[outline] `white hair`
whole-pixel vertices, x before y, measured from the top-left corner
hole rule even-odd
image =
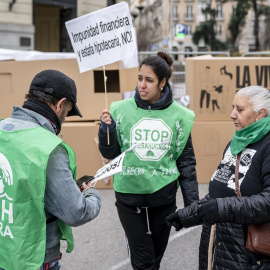
[[[270,91],[267,89],[261,86],[251,86],[240,89],[236,94],[236,95],[246,96],[249,100],[249,101],[252,105],[252,107],[255,112],[259,112],[262,108],[265,108],[267,111],[267,116],[270,115]]]

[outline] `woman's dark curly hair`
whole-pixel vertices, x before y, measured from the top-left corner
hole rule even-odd
[[[158,52],[157,55],[153,56],[150,56],[144,59],[140,65],[140,68],[144,65],[150,66],[156,75],[158,79],[159,83],[165,78],[166,78],[166,84],[168,84],[168,80],[170,79],[172,72],[172,71],[171,67],[173,63],[173,59],[167,54],[164,52]]]

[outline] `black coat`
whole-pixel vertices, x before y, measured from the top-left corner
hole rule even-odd
[[[177,167],[180,173],[180,177],[160,190],[152,194],[129,194],[116,192],[116,196],[117,200],[125,204],[142,207],[154,207],[168,204],[174,201],[178,187],[179,182],[183,197],[185,206],[189,205],[193,202],[198,200],[198,185],[196,173],[196,162],[191,137],[190,135],[189,138],[183,151],[177,161]],[[107,134],[103,132],[101,128],[100,128],[98,136],[99,136],[99,149],[103,157],[108,159],[112,159],[119,155],[121,151],[117,138],[116,129],[110,130],[110,146],[107,142]],[[149,104],[148,102],[141,99],[136,88],[135,100],[138,107],[147,110],[161,110],[170,106],[173,101],[171,88],[167,85],[164,89],[164,94],[158,101],[153,104]]]
[[[229,145],[225,148],[223,161],[218,167],[211,180],[209,186],[209,194],[203,199],[216,198],[218,205],[219,223],[216,224],[216,235],[214,243],[213,264],[213,270],[270,270],[270,257],[250,252],[246,249],[247,227],[248,224],[255,224],[264,223],[270,221],[270,133],[256,143],[248,146],[241,157],[239,175],[241,182],[240,189],[243,197],[236,197],[232,184],[233,182],[221,183],[220,179],[224,182],[224,178],[218,178],[217,176],[219,172],[223,172],[222,176],[227,175],[229,180],[234,175],[235,165],[235,158],[229,155],[230,152]],[[203,224],[199,251],[199,270],[207,270],[208,250],[211,226]],[[202,224],[202,222],[197,214],[198,205],[194,202],[192,205],[178,211],[179,216],[184,227],[190,227],[196,225]]]

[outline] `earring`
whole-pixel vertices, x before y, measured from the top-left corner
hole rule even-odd
[[[163,88],[161,88],[161,91],[163,91]]]

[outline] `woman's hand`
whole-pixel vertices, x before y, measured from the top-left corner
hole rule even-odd
[[[168,226],[174,226],[176,231],[178,231],[183,228],[183,224],[182,226],[181,221],[179,217],[178,212],[176,212],[166,217],[166,222]]]
[[[102,114],[100,119],[102,119],[100,120],[108,125],[111,125],[112,122],[111,117],[110,111],[108,109],[104,109],[103,111],[102,109]]]
[[[205,223],[212,225],[219,222],[220,220],[219,215],[219,211],[217,201],[216,199],[209,199],[211,200],[199,201],[198,204],[198,208],[197,212],[200,217],[203,221]]]

